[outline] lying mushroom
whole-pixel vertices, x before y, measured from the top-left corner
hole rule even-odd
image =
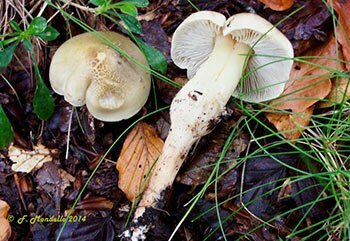
[[[117,121],[131,117],[140,110],[147,100],[149,94],[151,82],[150,75],[145,70],[129,60],[113,49],[104,44],[96,35],[96,33],[84,33],[70,39],[60,46],[54,55],[51,62],[49,75],[52,88],[59,94],[64,96],[65,100],[75,106],[81,106],[86,104],[88,110],[94,117],[103,121]],[[99,32],[99,34],[107,39],[127,53],[133,58],[145,66],[149,66],[143,54],[133,42],[128,38],[120,34],[113,32]]]
[[[193,14],[184,21],[174,33],[172,41],[171,56],[175,64],[182,68],[187,69],[189,80],[176,95],[172,102],[170,110],[171,127],[162,152],[151,174],[148,187],[145,191],[139,204],[134,217],[136,223],[148,207],[156,207],[158,202],[164,198],[160,195],[172,184],[191,147],[198,139],[212,131],[213,127],[225,110],[225,106],[232,95],[246,101],[253,102],[266,101],[277,97],[282,93],[286,81],[288,80],[293,61],[293,49],[291,44],[285,36],[271,24],[264,19],[256,15],[247,13],[237,14],[226,20],[222,14],[208,11],[201,11]]]

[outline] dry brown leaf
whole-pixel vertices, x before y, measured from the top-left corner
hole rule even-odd
[[[147,175],[153,163],[159,156],[163,147],[163,141],[158,136],[154,128],[146,123],[141,122],[134,127],[125,140],[122,150],[117,162],[117,169],[119,172],[119,179],[118,186],[126,195],[129,200],[133,201],[140,191],[141,186]],[[144,189],[147,185],[147,181],[144,186]]]
[[[350,92],[349,79],[347,78],[341,77],[337,77],[332,79],[332,87],[330,92],[328,96],[327,95],[328,102],[321,102],[319,107],[323,108],[332,106],[335,104],[340,103],[344,100],[348,100],[350,97]],[[346,71],[345,67],[345,63],[339,62],[339,66],[338,70],[344,72]],[[338,57],[340,60],[344,60],[344,57],[342,51],[338,52]],[[340,46],[338,46],[338,48],[340,51]]]
[[[72,185],[70,184],[75,182],[75,177],[74,177],[70,174],[64,170],[62,169],[58,169],[58,172],[62,181],[60,185],[60,188],[61,196],[64,196],[64,192],[67,188],[71,186]]]
[[[9,148],[9,157],[14,163],[12,166],[12,170],[16,172],[24,172],[28,173],[34,170],[40,169],[45,162],[49,162],[53,160],[53,155],[58,153],[58,149],[51,149],[51,150],[47,148],[43,145],[41,144],[36,145],[38,146],[34,146],[34,150],[30,151],[25,150],[21,148],[11,145]]]
[[[8,212],[10,208],[10,206],[4,201],[0,200],[0,241],[6,241],[10,238],[12,231],[11,227],[7,219]]]
[[[350,86],[349,79],[341,77],[333,80],[332,81],[332,88],[330,93],[327,97],[327,99],[331,102],[322,102],[320,106],[321,107],[329,107],[334,105],[335,104],[340,103],[344,100],[345,101],[349,99],[350,97]],[[344,93],[346,93],[346,95],[344,98]]]
[[[350,70],[350,40],[348,36],[350,36],[350,18],[348,17],[350,14],[350,1],[345,1],[334,0],[332,3],[335,10],[338,14],[339,22],[336,28],[337,41],[340,45],[339,47],[338,58],[349,63],[339,63],[340,67],[339,70],[344,72]],[[331,106],[335,103],[340,103],[344,98],[344,93],[346,93],[345,100],[350,99],[350,87],[348,87],[349,83],[349,79],[345,78],[340,78],[332,80],[332,90],[327,98],[330,102],[321,103],[321,107],[327,107]],[[328,0],[329,6],[331,4]]]
[[[328,42],[306,53],[305,56],[318,56],[315,58],[305,58],[303,59],[313,64],[295,62],[290,77],[290,82],[287,83],[281,98],[272,101],[270,104],[274,109],[290,110],[292,114],[276,113],[266,113],[266,116],[271,123],[288,139],[297,139],[301,134],[302,126],[306,126],[309,122],[310,117],[313,111],[314,104],[328,96],[332,88],[332,84],[330,78],[333,72],[329,69],[341,70],[341,66],[337,58],[337,47],[334,36]]]
[[[340,69],[339,61],[335,60],[337,57],[337,51],[334,36],[328,42],[308,52],[303,56],[315,56],[315,58],[304,58],[304,60],[312,63],[313,65],[306,63],[301,63],[295,60],[290,76],[290,82],[288,82],[281,98],[279,98],[271,102],[274,108],[287,110],[291,110],[295,112],[302,112],[324,98],[330,93],[332,85],[330,79],[332,72],[326,69],[325,68],[332,69]],[[317,66],[323,66],[324,68],[321,68]]]
[[[300,137],[304,129],[309,123],[312,114],[314,109],[314,105],[305,110],[301,113],[284,114],[276,113],[268,113],[266,116],[269,121],[274,124],[276,128],[280,133],[284,137],[289,140],[294,140]]]
[[[2,200],[0,200],[0,218],[7,218],[8,213],[10,209],[10,206],[7,204],[8,203]]]
[[[79,202],[75,208],[77,210],[111,210],[113,207],[113,202],[108,199],[104,197],[95,197],[91,196]]]
[[[340,26],[338,23],[337,30],[337,40],[341,45],[344,58],[345,61],[349,62],[347,65],[346,63],[346,69],[350,71],[350,39],[349,40],[350,32],[350,17],[349,19],[350,11],[350,1],[338,0],[333,0],[332,3],[334,8],[338,15]]]
[[[283,11],[288,9],[294,4],[294,0],[259,0],[263,3],[268,7],[272,9],[272,10],[279,11]]]

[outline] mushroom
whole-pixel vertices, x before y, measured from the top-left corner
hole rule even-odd
[[[118,33],[105,31],[96,33],[91,32],[78,35],[70,39],[57,49],[52,59],[49,74],[51,85],[55,92],[64,96],[65,100],[75,106],[82,106],[86,104],[88,110],[94,117],[103,121],[117,121],[131,117],[140,110],[147,100],[150,90],[151,81],[150,74],[142,68],[102,42],[96,35],[98,34],[120,48],[136,61],[147,67],[148,63],[139,48],[128,38]]]
[[[260,102],[270,100],[279,96],[284,89],[285,82],[288,80],[293,61],[293,48],[288,39],[270,23],[257,15],[246,13],[237,14],[226,20],[222,14],[209,11],[201,11],[193,14],[180,24],[172,38],[171,57],[176,65],[187,70],[189,80],[181,89],[173,99],[170,110],[171,127],[161,154],[153,168],[148,185],[139,203],[134,216],[134,223],[141,221],[147,207],[156,207],[162,199],[162,193],[171,186],[192,145],[201,137],[211,132],[215,124],[225,110],[225,106],[232,95],[246,101],[253,102]]]

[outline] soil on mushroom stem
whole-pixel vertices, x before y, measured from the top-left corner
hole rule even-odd
[[[177,233],[175,240],[202,240],[212,233],[208,240],[222,239],[223,232],[229,240],[243,236],[252,240],[278,240],[292,234],[296,240],[309,236],[315,240],[324,236],[325,232],[317,231],[324,223],[319,224],[320,220],[330,220],[324,224],[332,231],[332,209],[336,204],[324,175],[306,175],[305,172],[316,173],[324,168],[323,163],[313,160],[308,151],[309,146],[317,147],[318,142],[313,143],[319,130],[331,126],[325,123],[330,120],[322,117],[315,118],[311,128],[304,140],[312,143],[295,144],[284,140],[267,121],[262,113],[255,115],[261,106],[241,105],[237,103],[229,106],[228,113],[209,136],[202,138],[192,150],[178,176],[173,188],[169,193],[165,207],[166,212],[159,211],[154,220],[158,227],[149,234],[149,240],[166,240],[188,209],[185,205],[202,190],[215,167],[233,127],[239,127],[207,190]],[[157,101],[151,96],[142,112],[131,119],[116,123],[104,123],[94,119],[84,107],[74,109],[59,96],[54,95],[56,107],[53,115],[48,121],[42,122],[36,116],[31,105],[35,88],[32,64],[24,47],[16,49],[16,57],[0,76],[0,101],[15,130],[15,145],[20,155],[28,155],[34,159],[43,152],[35,152],[42,144],[49,152],[43,155],[51,160],[29,173],[16,172],[12,170],[13,163],[8,150],[0,151],[0,200],[6,201],[10,205],[9,215],[16,221],[10,223],[12,229],[11,240],[52,240],[58,235],[63,223],[46,221],[39,217],[65,217],[76,199],[83,186],[105,152],[121,133],[143,114],[155,110],[155,105],[164,106],[170,103],[178,89],[155,78]],[[97,170],[84,192],[72,215],[76,222],[67,223],[60,240],[98,240],[112,240],[124,230],[131,204],[124,193],[118,188],[118,175],[115,165],[122,147],[124,136]],[[296,1],[290,9],[281,12],[273,11],[257,0],[219,1],[198,0],[193,2],[199,9],[219,11],[227,16],[240,12],[252,11],[276,23],[299,7],[305,6],[277,27],[292,41],[297,56],[327,41],[333,30],[331,14],[320,0]],[[182,83],[186,82],[186,73],[173,65],[170,58],[170,40],[173,32],[183,19],[195,11],[189,1],[151,1],[149,6],[140,10],[139,15],[143,29],[140,38],[162,52],[168,61],[167,77]],[[46,81],[48,77],[48,67],[53,53],[68,36],[64,33],[70,32],[74,35],[82,32],[80,27],[58,15],[49,23],[61,33],[60,37],[47,45],[35,45],[40,69]],[[97,18],[81,9],[70,6],[64,10],[73,13],[82,21],[99,30],[107,29],[117,31],[121,30],[107,19]],[[155,128],[160,138],[165,139],[169,128],[169,118],[167,110],[147,118],[146,122]],[[332,151],[341,150],[341,156],[349,156],[349,150],[344,148],[350,141],[344,137],[339,142],[329,143]],[[33,16],[39,13],[42,5],[34,6],[29,3],[25,6],[28,13],[33,8]],[[55,14],[54,10],[47,7],[42,15],[47,18]],[[19,222],[20,218],[36,218],[33,222]],[[315,111],[322,114],[333,109]],[[338,118],[348,119],[346,112]],[[68,138],[69,142],[68,159],[66,153]],[[261,220],[271,220],[268,226]],[[0,237],[4,231],[0,225]],[[336,183],[343,183],[341,177]],[[252,139],[258,140],[250,145]]]

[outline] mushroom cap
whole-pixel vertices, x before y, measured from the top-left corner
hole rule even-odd
[[[100,32],[96,33],[90,32],[75,36],[67,41],[57,49],[52,59],[49,74],[51,85],[55,92],[64,96],[65,100],[75,106],[81,106],[86,104],[88,110],[94,117],[103,121],[117,121],[131,117],[140,110],[147,100],[150,91],[151,81],[150,74],[142,68],[102,42],[96,35],[98,34],[107,39],[124,51],[135,60],[148,67],[147,61],[142,53],[134,43],[128,38],[120,34],[113,32]]]
[[[190,80],[193,77],[202,64],[207,60],[214,47],[216,36],[221,33],[226,20],[225,16],[219,13],[211,11],[202,11],[194,13],[184,20],[174,33],[172,38],[171,55],[173,62],[179,67],[183,69],[187,69],[187,75]]]
[[[293,59],[294,55],[292,46],[288,39],[276,28],[265,19],[255,14],[247,13],[242,13],[234,15],[226,20],[223,14],[209,11],[195,12],[189,17],[178,27],[173,36],[171,52],[171,56],[175,64],[181,68],[187,69],[187,74],[189,79],[193,78],[199,68],[208,58],[214,48],[216,36],[220,34],[224,36],[230,35],[234,41],[243,43],[251,47],[252,52],[248,60],[244,73],[238,86],[232,95],[246,101],[253,102],[259,102],[269,100],[277,97],[283,92],[285,84],[289,78],[289,74],[292,67]]]
[[[294,54],[292,45],[285,35],[283,34],[269,22],[263,18],[257,15],[249,13],[242,13],[231,16],[227,21],[223,32],[224,36],[231,35],[234,40],[246,44],[252,48],[253,52],[247,63],[244,76],[241,80],[233,95],[243,100],[251,102],[260,102],[273,99],[280,96],[288,79],[292,67]]]

